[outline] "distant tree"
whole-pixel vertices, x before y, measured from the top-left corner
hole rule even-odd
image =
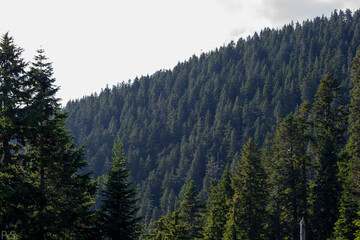
[[[105,184],[105,189],[100,193],[103,198],[100,208],[100,218],[99,231],[104,239],[135,239],[140,235],[142,227],[140,223],[142,218],[136,216],[138,209],[137,204],[136,191],[127,180],[129,176],[129,170],[126,169],[127,162],[123,152],[122,147],[118,139],[114,146],[114,153],[113,162],[111,163],[112,167],[107,174],[107,180]]]

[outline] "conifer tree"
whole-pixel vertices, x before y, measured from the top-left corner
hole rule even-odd
[[[103,200],[100,210],[100,219],[99,232],[101,232],[102,237],[108,239],[134,239],[140,235],[142,226],[141,226],[140,222],[142,218],[136,217],[137,210],[138,212],[136,193],[135,189],[130,186],[133,184],[128,182],[129,172],[126,167],[127,163],[126,158],[123,153],[122,146],[118,140],[114,145],[114,153],[113,162],[111,163],[112,167],[107,174],[107,181],[105,184],[105,188],[101,193]]]
[[[340,201],[339,213],[340,215],[338,220],[335,225],[335,231],[334,236],[340,239],[353,239],[355,235],[360,240],[360,205],[359,207],[360,201],[360,151],[359,153],[360,145],[360,103],[360,51],[358,51],[353,63],[353,68],[354,72],[353,83],[354,85],[350,93],[351,95],[351,101],[349,107],[349,127],[350,137],[346,147],[346,161],[341,166],[343,181],[343,190]]]
[[[276,130],[274,139],[273,156],[269,172],[270,176],[271,190],[269,210],[271,214],[271,223],[269,231],[272,239],[282,239],[286,237],[290,239],[297,239],[299,231],[299,222],[303,216],[307,221],[307,204],[308,190],[306,174],[309,158],[306,152],[306,132],[307,126],[303,115],[296,116],[289,114],[278,126]]]
[[[328,74],[321,80],[319,88],[315,96],[315,101],[313,106],[314,124],[314,130],[316,149],[316,160],[315,165],[316,173],[313,190],[312,198],[313,206],[312,204],[311,231],[315,239],[326,239],[330,237],[333,231],[334,225],[338,217],[338,207],[341,190],[341,185],[338,178],[339,171],[338,166],[340,149],[344,141],[344,136],[343,136],[346,117],[346,113],[343,107],[339,105],[340,96],[339,93],[340,88],[338,82],[331,74]]]
[[[16,162],[15,155],[20,150],[21,146],[20,141],[24,139],[21,133],[22,127],[21,123],[23,115],[22,111],[24,104],[28,96],[26,92],[29,86],[26,80],[25,70],[26,64],[21,57],[23,50],[15,45],[13,38],[6,33],[2,38],[0,44],[0,106],[1,126],[0,130],[1,148],[1,166],[7,166],[10,164],[17,164],[20,162]]]
[[[28,178],[34,188],[34,197],[32,205],[28,208],[30,212],[26,221],[19,222],[16,232],[21,238],[44,239],[69,239],[88,238],[92,233],[91,227],[94,223],[94,213],[91,209],[97,188],[97,183],[91,180],[90,172],[84,174],[79,172],[86,164],[82,147],[78,150],[73,143],[73,139],[65,129],[64,124],[67,115],[61,112],[58,100],[55,95],[59,88],[54,86],[54,82],[52,66],[44,55],[44,50],[40,49],[35,57],[35,61],[32,65],[28,74],[29,81],[32,86],[30,90],[31,96],[25,111],[27,117],[25,133],[26,145],[25,169],[29,174]]]
[[[230,202],[233,198],[234,192],[232,185],[232,176],[229,165],[227,165],[222,176],[221,180],[217,186],[212,185],[211,190],[207,202],[207,211],[205,219],[204,234],[204,239],[221,239],[225,230],[226,219],[225,217],[229,210],[230,206]]]
[[[24,144],[24,137],[23,132],[24,128],[24,113],[25,103],[29,97],[28,91],[29,85],[25,73],[26,64],[21,56],[23,50],[15,45],[13,38],[7,33],[1,38],[0,45],[0,207],[0,229],[4,231],[14,230],[15,225],[18,220],[27,218],[27,209],[31,201],[26,198],[31,196],[33,192],[31,184],[26,179],[26,173],[22,167],[23,153],[21,150]]]
[[[236,173],[234,179],[234,188],[235,192],[233,198],[225,227],[226,227],[223,239],[225,240],[236,239],[262,239],[265,237],[266,211],[265,211],[268,195],[266,183],[267,179],[261,158],[261,154],[260,150],[252,139],[249,139],[242,151],[242,157],[236,168]]]
[[[196,186],[194,181],[190,181],[186,186],[184,197],[181,203],[180,208],[180,213],[179,215],[185,226],[188,232],[188,239],[193,239],[202,237],[201,233],[202,225],[201,213],[203,209],[203,205],[198,198],[197,194]]]
[[[144,238],[148,240],[185,240],[189,239],[189,234],[188,230],[185,225],[184,221],[181,219],[180,215],[180,211],[178,208],[174,208],[176,209],[171,213],[169,213],[162,217],[162,218],[151,224],[152,227],[149,231],[149,233],[143,235]],[[175,204],[176,206],[179,204]]]

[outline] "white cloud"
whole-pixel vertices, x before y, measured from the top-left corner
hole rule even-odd
[[[193,55],[208,51],[241,37],[246,37],[266,27],[279,27],[291,21],[301,21],[324,14],[328,16],[335,8],[340,9],[350,8],[355,9],[360,7],[360,0],[197,0],[80,0],[73,1],[67,0],[32,0],[13,0],[2,3],[3,12],[0,16],[0,35],[9,30],[18,45],[24,48],[26,60],[30,60],[40,46],[44,47],[47,55],[54,64],[54,70],[57,83],[61,88],[59,96],[65,100],[78,98],[99,90],[107,84],[111,85],[142,75],[151,74],[157,70],[171,68],[179,61],[183,61]]]

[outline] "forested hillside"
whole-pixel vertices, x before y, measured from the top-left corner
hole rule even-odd
[[[213,51],[189,58],[186,62],[179,63],[171,70],[161,70],[150,76],[145,76],[102,90],[100,94],[96,94],[77,100],[68,102],[65,109],[69,116],[65,124],[75,137],[75,141],[80,145],[86,143],[87,155],[90,170],[94,170],[94,178],[103,175],[109,169],[114,141],[118,138],[124,145],[124,154],[128,158],[131,177],[139,192],[140,215],[145,217],[145,223],[148,224],[173,211],[176,197],[182,200],[191,179],[200,192],[200,199],[206,201],[212,178],[220,179],[227,163],[234,168],[241,155],[242,146],[247,143],[247,150],[254,149],[253,142],[247,142],[251,136],[260,147],[264,143],[268,132],[274,132],[281,119],[291,112],[299,112],[300,104],[308,100],[312,104],[320,82],[328,73],[332,73],[339,81],[341,88],[339,94],[342,98],[341,103],[346,104],[350,102],[349,92],[353,85],[351,80],[352,62],[360,45],[360,11],[353,12],[333,11],[330,18],[320,17],[300,23],[291,23],[280,29],[265,29],[246,39],[241,39]],[[279,130],[274,138],[280,141],[282,132]],[[320,134],[317,138],[326,141],[330,140]],[[127,66],[119,66],[119,71]]]

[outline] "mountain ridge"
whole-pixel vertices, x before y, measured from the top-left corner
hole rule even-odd
[[[135,182],[140,194],[140,215],[145,216],[145,222],[150,223],[173,209],[176,197],[182,198],[186,182],[193,180],[201,191],[202,200],[206,199],[206,191],[212,178],[219,178],[225,165],[232,164],[239,159],[241,146],[252,136],[260,145],[265,139],[267,133],[273,131],[272,127],[279,117],[295,111],[302,101],[312,101],[322,76],[329,72],[333,73],[341,82],[344,103],[349,103],[349,91],[352,87],[351,78],[352,60],[360,45],[360,11],[351,12],[347,10],[332,13],[331,18],[319,17],[301,23],[289,24],[278,30],[266,28],[246,39],[242,39],[205,54],[191,57],[188,61],[177,64],[172,70],[161,70],[152,75],[136,78],[133,82],[104,89],[99,95],[93,95],[69,102],[64,109],[69,115],[66,124],[68,129],[73,133],[78,144],[87,143],[89,168],[94,171],[94,178],[103,174],[109,169],[113,142],[118,138],[123,142],[131,173],[131,180]]]

